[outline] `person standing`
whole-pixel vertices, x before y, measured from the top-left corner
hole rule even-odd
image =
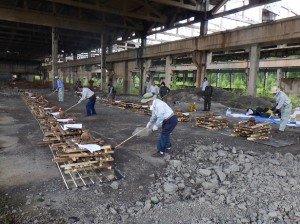
[[[113,100],[114,100],[116,95],[116,91],[115,87],[111,84],[108,84],[108,96],[106,97],[110,98],[109,97]]]
[[[145,83],[144,90],[144,94],[151,91],[150,90],[151,83],[149,78],[147,78]]]
[[[202,96],[204,96],[205,89],[208,84],[207,77],[204,77],[204,78],[203,82],[201,86]]]
[[[156,95],[156,97],[159,93],[159,89],[157,85],[156,85],[154,81],[153,81],[150,87],[150,92]]]
[[[170,91],[170,90],[165,84],[165,82],[162,82],[160,86],[159,93],[159,94],[162,100],[166,95],[168,95]]]
[[[271,89],[270,93],[275,95],[276,99],[276,106],[274,109],[274,113],[276,113],[276,110],[280,110],[281,112],[281,116],[280,120],[279,131],[282,132],[284,131],[288,122],[291,112],[292,108],[292,104],[291,101],[286,94],[282,91],[281,91],[279,87],[275,86],[274,85]]]
[[[82,86],[81,80],[78,78],[76,82],[76,89],[81,86]]]
[[[172,109],[166,103],[159,99],[156,99],[156,95],[152,93],[147,93],[143,95],[143,96],[141,103],[145,104],[146,103],[152,110],[152,114],[150,119],[146,126],[146,128],[152,128],[152,131],[157,131],[162,126],[162,130],[160,135],[157,141],[157,152],[152,156],[155,157],[163,157],[167,151],[167,153],[173,152],[171,150],[171,148],[170,135],[176,126],[178,122],[177,118]]]
[[[86,105],[86,116],[88,116],[95,115],[96,113],[95,108],[94,108],[96,100],[96,96],[94,92],[91,90],[89,88],[80,86],[79,88],[78,86],[78,91],[81,92],[81,96],[82,95],[79,101],[78,100],[78,104],[82,102],[84,100],[88,100],[87,104]]]
[[[90,90],[93,90],[93,85],[94,81],[92,79],[92,78],[88,81]]]
[[[56,82],[56,91],[58,91],[58,100],[59,102],[63,102],[64,100],[64,84],[62,80],[57,76],[55,76]]]
[[[213,92],[213,88],[210,83],[209,81],[206,87],[203,96],[204,94],[204,110],[202,111],[210,111],[211,105],[211,101]]]

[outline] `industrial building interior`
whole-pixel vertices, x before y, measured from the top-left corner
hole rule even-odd
[[[113,223],[203,224],[216,223],[300,223],[300,36],[300,6],[291,0],[50,0],[0,0],[0,219],[0,223],[51,223],[55,224],[70,223],[80,224]],[[170,90],[166,96],[156,96],[169,106],[177,118],[178,124],[170,135],[172,150],[159,159],[152,156],[157,150],[161,129],[153,130],[145,127],[153,113],[149,106],[141,103],[142,96],[147,92],[147,84],[151,83],[159,88],[163,81]],[[276,110],[276,97],[272,92],[275,87],[285,94],[292,107],[284,131],[280,130],[283,118]],[[78,101],[81,95],[77,88],[79,79],[83,87],[88,87],[96,97],[94,116],[86,116],[87,101]],[[212,86],[211,104],[207,110],[202,88],[205,77]],[[58,86],[57,77],[64,85],[62,99]],[[109,93],[110,86],[114,86],[116,93],[115,99]]]

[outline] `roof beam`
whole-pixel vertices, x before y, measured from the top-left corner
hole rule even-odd
[[[97,21],[99,22],[83,20],[79,18],[72,18],[55,15],[51,15],[44,13],[36,12],[32,10],[12,9],[4,8],[0,8],[0,20],[15,22],[25,23],[44,26],[52,27],[82,31],[94,33],[100,33],[107,32],[106,28],[110,26],[135,30],[139,29],[142,30],[142,25],[141,27],[116,24],[107,22],[106,22],[104,26],[103,22]]]
[[[218,13],[214,13],[217,12],[213,9],[210,11],[211,15],[210,17],[209,15],[209,19],[211,19],[225,16],[242,11],[255,7],[259,6],[276,2],[282,0],[250,0],[250,3],[247,5],[237,8],[222,12]]]
[[[156,2],[162,4],[175,7],[189,10],[194,11],[204,11],[205,8],[204,7],[202,4],[200,4],[194,0],[190,0],[189,3],[184,3],[184,1],[182,0],[180,0],[180,2],[172,0],[151,0],[152,2]]]
[[[127,17],[139,19],[156,22],[160,23],[164,23],[166,20],[165,16],[164,16],[160,14],[160,17],[156,17],[149,15],[145,15],[139,14],[136,12],[129,12],[126,10],[118,10],[98,5],[100,4],[90,4],[77,1],[67,0],[46,0],[48,1],[57,3],[71,6],[94,11],[108,13],[125,17]]]

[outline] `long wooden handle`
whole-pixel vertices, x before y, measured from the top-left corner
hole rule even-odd
[[[113,148],[115,148],[115,149],[123,144],[138,134],[146,129],[148,127],[146,127],[144,128],[133,135],[122,142]]]
[[[56,91],[55,89],[52,93],[51,93],[47,95],[49,96],[53,95]]]
[[[66,112],[74,107],[80,103],[76,103],[76,104],[72,106],[66,110],[64,111]]]

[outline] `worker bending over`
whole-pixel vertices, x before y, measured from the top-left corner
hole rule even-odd
[[[96,100],[96,96],[94,92],[91,90],[89,88],[80,86],[79,88],[78,86],[78,91],[82,93],[80,94],[82,95],[79,101],[78,100],[78,104],[82,102],[82,101],[87,99],[88,101],[86,105],[86,116],[88,116],[95,115],[96,113],[95,108],[94,108]]]
[[[173,111],[168,105],[168,104],[159,99],[156,99],[156,94],[152,93],[147,93],[143,95],[141,102],[142,103],[147,103],[149,107],[150,105],[150,110],[152,110],[152,115],[149,122],[148,122],[146,127],[149,128],[153,127],[152,128],[153,131],[157,131],[162,126],[162,130],[158,140],[157,141],[157,149],[158,151],[152,156],[157,157],[163,157],[165,154],[165,152],[171,152],[171,148],[170,135],[176,126],[178,122],[177,118]]]

